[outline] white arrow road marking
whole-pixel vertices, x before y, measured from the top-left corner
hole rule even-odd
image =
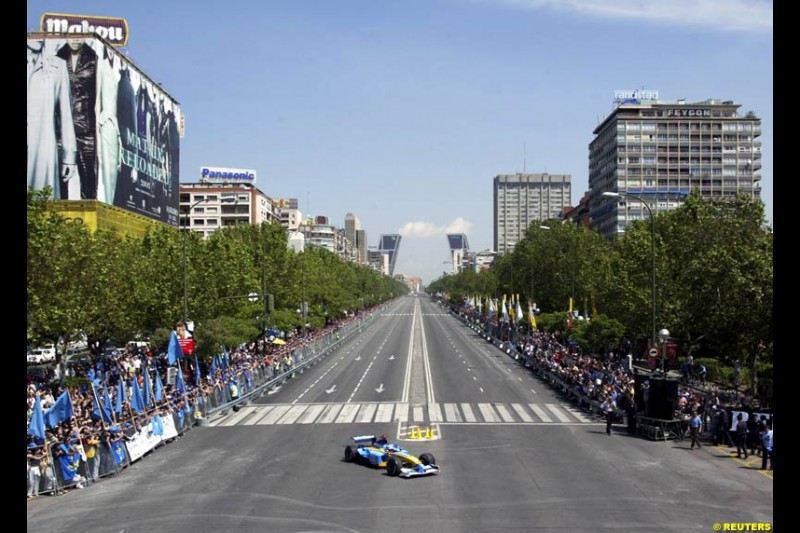
[[[385,390],[383,383],[381,383],[379,387],[375,389],[376,392],[380,394],[381,393]]]
[[[329,394],[330,394],[335,391],[336,387],[335,383],[331,388],[326,390],[326,393]]]
[[[394,354],[393,356],[392,354],[389,358],[389,360],[394,360],[395,358]]]

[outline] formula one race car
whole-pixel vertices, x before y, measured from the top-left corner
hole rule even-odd
[[[440,469],[431,453],[423,453],[418,457],[412,456],[410,452],[393,443],[389,443],[386,436],[365,435],[352,437],[353,444],[345,446],[344,461],[364,464],[379,468],[386,468],[388,475],[407,478],[438,474]]]

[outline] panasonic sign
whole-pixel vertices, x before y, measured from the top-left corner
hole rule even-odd
[[[201,167],[201,174],[200,181],[206,183],[228,183],[232,182],[245,183],[254,183],[256,179],[256,170],[210,167]]]

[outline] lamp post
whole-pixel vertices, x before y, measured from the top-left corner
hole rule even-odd
[[[186,226],[183,230],[183,261],[184,295],[184,311],[183,316],[184,322],[188,321],[188,289],[187,260],[187,233],[189,230],[191,211],[199,204],[206,201],[206,196],[191,205],[185,214]]]
[[[667,329],[663,328],[658,333],[660,342],[662,346],[661,355],[661,366],[662,376],[666,376],[665,371],[666,349],[666,344],[669,339],[670,333]]]
[[[623,197],[630,197],[639,201],[647,210],[649,214],[651,222],[651,245],[652,267],[651,273],[652,289],[651,301],[652,307],[652,318],[651,345],[655,345],[657,339],[656,334],[656,266],[655,243],[655,220],[651,208],[641,197],[624,192],[614,192],[608,191],[601,194],[602,196],[618,198]],[[663,370],[664,360],[662,355],[662,372]]]

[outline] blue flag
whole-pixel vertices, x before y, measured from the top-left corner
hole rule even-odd
[[[217,368],[217,357],[215,354],[212,358],[212,359],[209,371],[209,380],[213,380],[216,374]]]
[[[114,460],[117,465],[122,465],[127,462],[127,457],[125,451],[124,445],[122,441],[112,441],[110,446]]]
[[[111,399],[110,397],[107,382],[104,388],[104,410],[111,414],[112,420],[113,418],[114,412]]]
[[[74,452],[72,447],[62,442],[59,446],[62,453],[58,456],[62,471],[62,475],[66,483],[71,483],[75,478],[78,473],[78,469],[81,461],[81,456],[79,452]]]
[[[144,383],[143,398],[145,406],[151,405],[153,397],[152,388],[149,376],[149,369],[145,368],[144,373]]]
[[[183,358],[183,354],[182,349],[178,340],[177,333],[173,330],[171,333],[168,348],[168,361],[169,365],[173,365],[177,363],[178,360]]]
[[[44,415],[44,419],[45,423],[48,428],[53,428],[63,421],[71,418],[74,416],[74,412],[70,396],[68,391],[64,391],[59,397],[54,404]]]
[[[195,372],[195,387],[199,387],[201,380],[201,372],[198,360],[196,355],[194,356]]]
[[[184,382],[182,368],[181,370],[180,365],[178,365],[178,371],[176,375],[175,387],[176,391],[180,392],[182,394],[186,392],[186,388]]]
[[[155,377],[155,392],[154,397],[156,402],[162,401],[163,395],[163,386],[159,374],[156,370]]]
[[[134,377],[132,380],[131,406],[136,412],[140,414],[145,411],[145,406],[144,401],[141,390],[138,384],[138,380]]]
[[[28,434],[33,435],[36,439],[37,444],[43,444],[46,438],[45,430],[44,417],[39,394],[36,394],[35,404],[28,429]]]
[[[120,379],[118,383],[117,395],[116,400],[114,412],[121,416],[123,407],[123,403],[126,399],[126,395],[124,383],[124,379]]]
[[[154,414],[151,418],[151,422],[153,434],[158,436],[163,435],[164,430],[163,426],[163,422],[159,414]]]
[[[93,419],[99,419],[105,422],[111,423],[114,420],[112,419],[110,399],[107,406],[101,406],[100,402],[97,396],[97,390],[95,385],[92,386],[94,400]]]
[[[229,354],[227,349],[223,344],[222,346],[224,355],[223,362],[223,368],[226,369],[228,368],[230,363]]]

